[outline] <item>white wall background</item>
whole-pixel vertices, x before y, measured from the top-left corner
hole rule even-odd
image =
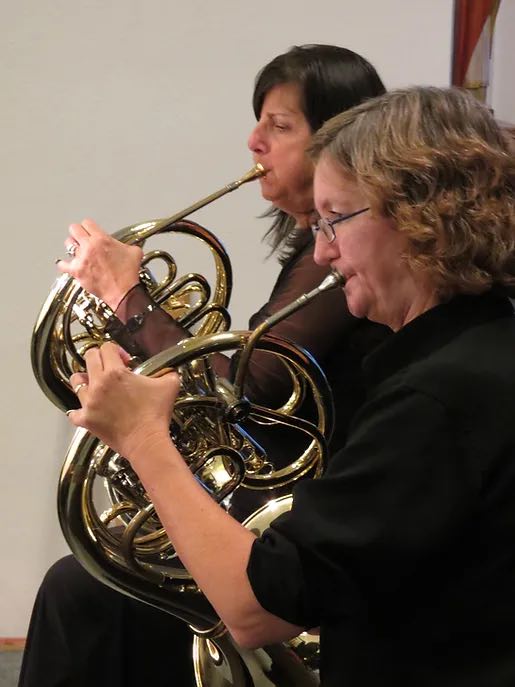
[[[388,87],[421,84],[447,85],[450,71],[452,0],[326,0],[322,3],[268,0],[253,3],[234,0],[173,2],[162,0],[21,0],[3,5],[0,27],[2,97],[0,111],[1,184],[4,263],[1,273],[2,381],[0,500],[1,541],[0,590],[0,636],[24,636],[35,592],[48,565],[68,551],[57,524],[55,501],[56,486],[63,455],[71,434],[65,420],[43,395],[32,377],[28,348],[34,319],[55,277],[54,258],[61,253],[68,224],[91,215],[110,231],[144,219],[168,215],[242,174],[251,165],[245,139],[254,122],[250,104],[254,75],[263,64],[292,45],[310,42],[337,43],[359,51],[375,64]],[[255,218],[266,208],[255,185],[246,187],[200,212],[194,218],[212,229],[224,242],[232,258],[236,290],[232,302],[233,326],[243,328],[249,315],[265,300],[278,269],[273,261],[264,262],[267,248],[259,242],[267,222]],[[513,119],[513,89],[505,112],[505,92],[496,95],[500,115]],[[513,24],[514,0],[505,0]]]
[[[515,125],[515,81],[513,75],[513,66],[515,62],[515,0],[501,0],[495,27],[491,68],[492,72],[491,81],[491,88],[488,94],[489,104],[493,107],[495,114],[499,119]]]

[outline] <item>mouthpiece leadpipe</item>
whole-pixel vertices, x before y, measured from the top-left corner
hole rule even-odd
[[[250,336],[244,349],[243,349],[235,376],[234,387],[234,394],[239,399],[243,394],[243,382],[248,366],[251,355],[259,339],[273,326],[293,313],[306,305],[321,293],[344,285],[345,281],[344,277],[335,271],[332,271],[318,286],[309,292],[303,294],[295,300],[268,318],[255,329]]]
[[[150,224],[148,230],[140,232],[140,238],[145,240],[151,236],[162,231],[164,229],[188,216],[194,212],[213,202],[222,196],[235,190],[241,186],[266,174],[266,170],[261,163],[258,163],[240,178],[227,184],[217,191],[169,217]]]

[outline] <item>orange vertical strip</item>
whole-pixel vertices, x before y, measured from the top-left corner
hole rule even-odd
[[[454,39],[452,84],[456,86],[463,86],[467,70],[472,54],[486,22],[491,13],[498,10],[498,0],[455,0]]]

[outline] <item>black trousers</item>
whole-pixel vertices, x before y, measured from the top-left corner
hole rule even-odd
[[[88,574],[71,555],[60,560],[49,569],[42,583],[35,602],[22,664],[19,687],[189,687],[195,684],[191,654],[192,635],[185,624],[172,616],[123,595],[102,584]]]

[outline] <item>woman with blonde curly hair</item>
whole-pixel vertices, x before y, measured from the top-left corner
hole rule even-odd
[[[498,127],[485,109],[463,91],[426,88],[393,92],[384,99],[388,109],[378,99],[334,118],[318,135],[312,149],[313,156],[329,160],[340,176],[351,177],[368,200],[371,214],[390,220],[404,240],[404,257],[412,272],[426,275],[439,301],[460,293],[478,294],[494,286],[514,286],[515,250],[513,185],[515,162],[509,148],[508,134]]]
[[[354,418],[346,445],[332,456],[323,478],[297,484],[292,510],[276,519],[260,538],[224,513],[195,480],[169,437],[169,420],[180,383],[175,372],[158,379],[143,378],[126,370],[113,343],[87,352],[89,384],[80,391],[81,409],[70,414],[73,424],[84,426],[129,459],[150,494],[177,551],[236,641],[245,646],[259,646],[293,637],[303,629],[320,626],[321,684],[327,687],[512,687],[515,682],[515,319],[509,297],[515,285],[515,165],[508,144],[489,112],[471,97],[457,90],[414,88],[382,95],[332,119],[314,136],[316,232],[315,260],[340,272],[350,312],[387,325],[395,332],[364,360],[368,399]],[[134,427],[134,416],[148,418]]]

